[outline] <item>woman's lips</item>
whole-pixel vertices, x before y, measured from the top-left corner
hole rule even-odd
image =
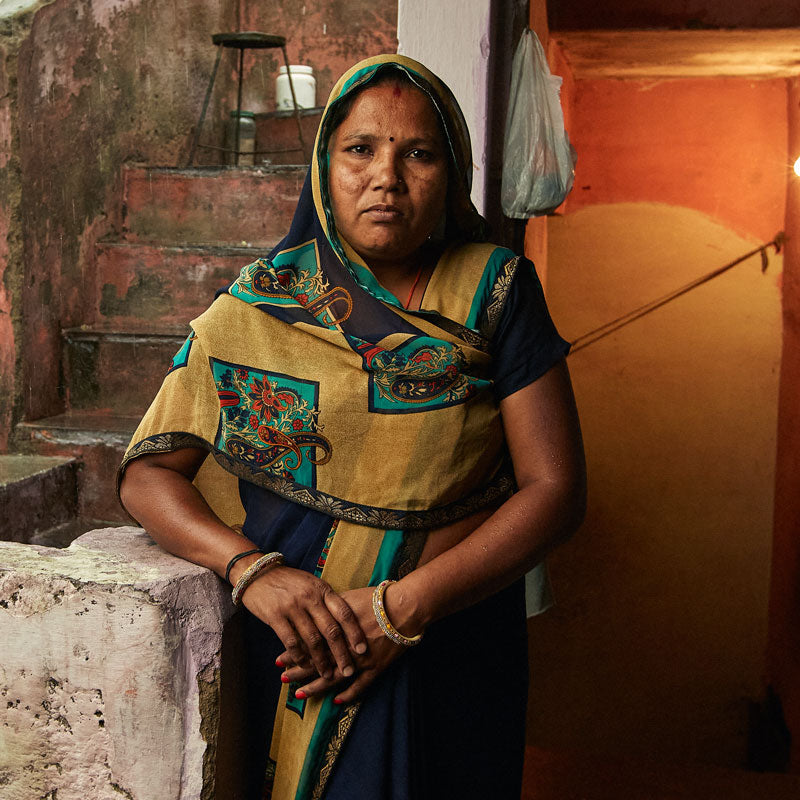
[[[403,213],[398,207],[388,204],[376,204],[366,209],[363,213],[368,219],[377,222],[395,222],[403,217]]]

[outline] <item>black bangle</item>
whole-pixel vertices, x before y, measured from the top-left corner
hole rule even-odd
[[[261,554],[264,552],[259,549],[253,549],[238,554],[231,559],[228,564],[225,573],[225,581],[230,583],[229,577],[232,568],[236,562],[245,557],[251,555],[258,553]]]

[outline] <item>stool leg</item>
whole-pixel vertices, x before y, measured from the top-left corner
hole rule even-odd
[[[301,122],[300,111],[296,100],[292,77],[285,45],[281,47],[286,67],[287,73],[294,109],[294,113],[297,124],[299,138],[301,146],[304,161],[307,157]]]
[[[186,165],[188,167],[192,165],[199,140],[203,123],[206,115],[215,80],[222,54],[223,46],[218,46],[217,54],[211,77],[208,86],[198,124],[195,130],[189,156]]]
[[[235,157],[234,164],[238,167],[240,152],[240,129],[242,102],[243,68],[244,54],[244,48],[240,48],[239,53],[238,76],[237,109],[237,115],[235,131]]]

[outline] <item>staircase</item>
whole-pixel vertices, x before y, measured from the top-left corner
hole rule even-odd
[[[98,242],[94,256],[95,292],[92,317],[79,326],[62,330],[66,410],[57,416],[22,422],[16,428],[16,446],[19,453],[56,458],[52,468],[63,471],[65,458],[74,474],[72,490],[65,483],[61,493],[73,491],[74,535],[102,524],[129,522],[116,499],[115,472],[136,426],[157,391],[171,359],[188,334],[188,323],[209,305],[218,289],[233,281],[241,267],[268,251],[286,234],[305,177],[306,166],[275,163],[300,154],[287,151],[270,157],[273,163],[254,167],[213,167],[179,168],[126,165],[123,170],[119,215],[121,230],[108,240]],[[285,114],[275,113],[258,120],[260,137],[272,132],[276,147],[297,142],[289,136],[295,122]],[[303,121],[310,142],[320,116],[306,111]],[[31,540],[20,533],[18,541]],[[64,541],[63,533],[53,540]]]

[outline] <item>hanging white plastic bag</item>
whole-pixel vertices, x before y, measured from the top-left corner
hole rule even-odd
[[[534,32],[526,29],[517,47],[512,62],[511,87],[504,139],[501,197],[503,211],[506,216],[519,219],[546,214],[561,204],[573,186],[576,156],[565,130],[560,99],[561,77],[551,75],[542,46]]]

